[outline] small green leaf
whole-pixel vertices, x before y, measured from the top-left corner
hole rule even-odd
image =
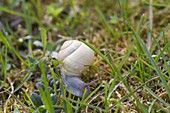
[[[36,83],[37,90],[38,89],[43,88],[41,89],[45,90],[44,84],[40,82]]]
[[[38,107],[42,105],[43,105],[41,98],[37,93],[32,93],[30,97],[35,106]]]
[[[49,13],[50,14],[54,16],[55,17],[57,17],[63,10],[64,9],[59,7],[55,4],[53,3],[47,6],[47,10]]]

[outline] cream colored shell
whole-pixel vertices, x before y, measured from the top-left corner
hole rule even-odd
[[[62,74],[63,73],[68,76],[80,76],[83,71],[93,62],[94,58],[94,51],[86,45],[83,43],[77,40],[71,40],[64,42],[64,43],[61,48],[58,54],[58,60],[63,62],[63,65],[59,66],[61,67]]]

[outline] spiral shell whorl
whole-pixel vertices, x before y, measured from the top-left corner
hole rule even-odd
[[[76,40],[71,40],[64,42],[64,43],[61,48],[58,55],[58,60],[63,62],[64,63],[61,67],[61,70],[65,75],[70,76],[80,76],[83,71],[93,62],[94,58],[94,54],[93,50],[88,47],[88,46],[81,42]]]

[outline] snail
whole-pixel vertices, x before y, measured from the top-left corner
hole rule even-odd
[[[57,57],[58,60],[64,63],[59,65],[63,83],[66,85],[66,90],[71,93],[79,97],[82,97],[84,93],[85,92],[86,92],[85,96],[88,96],[90,93],[91,92],[89,88],[89,84],[81,80],[81,76],[83,71],[87,69],[89,65],[93,62],[94,58],[94,51],[82,42],[77,40],[67,40],[69,41],[65,41],[63,45],[62,45]]]

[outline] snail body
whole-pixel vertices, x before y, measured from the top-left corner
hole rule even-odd
[[[67,91],[77,96],[82,97],[84,93],[85,89],[86,90],[86,94],[87,96],[90,92],[90,91],[87,85],[84,81],[81,80],[80,76],[81,76],[83,71],[88,68],[89,65],[93,62],[94,58],[94,51],[82,42],[81,42],[77,40],[70,40],[63,43],[65,44],[62,45],[60,50],[58,54],[58,60],[64,63],[60,65],[60,70],[64,84],[67,86]]]

